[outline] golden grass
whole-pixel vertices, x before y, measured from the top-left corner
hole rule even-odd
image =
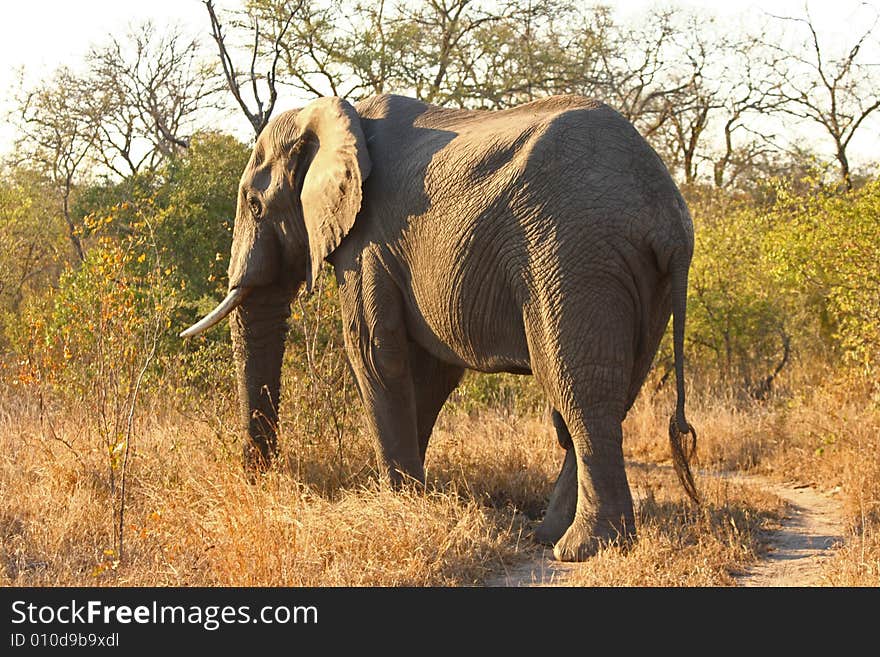
[[[540,519],[563,455],[546,417],[516,417],[490,410],[468,414],[447,411],[441,416],[428,453],[428,491],[390,492],[377,484],[372,473],[372,449],[362,435],[348,436],[343,460],[336,444],[311,445],[306,452],[296,449],[304,440],[290,431],[283,434],[284,464],[252,486],[243,479],[235,451],[209,426],[158,407],[139,413],[130,465],[125,522],[125,555],[120,561],[114,535],[117,492],[110,487],[109,457],[98,445],[88,419],[69,409],[53,414],[52,432],[26,404],[7,404],[0,417],[0,585],[107,585],[454,586],[480,585],[507,567],[541,552],[530,536]],[[739,486],[703,473],[697,479],[705,502],[699,510],[689,505],[671,471],[665,436],[669,399],[639,399],[624,426],[629,479],[637,501],[638,542],[627,550],[608,548],[574,570],[564,583],[581,586],[725,586],[760,555],[763,532],[775,527],[784,505],[752,486]],[[833,393],[784,404],[747,407],[713,399],[691,401],[690,421],[700,428],[701,471],[740,469],[842,489],[853,534],[827,566],[827,581],[849,586],[880,585],[880,467],[878,461],[879,414]]]
[[[102,477],[102,455],[96,450],[75,454],[59,442],[40,435],[33,423],[17,429],[8,419],[2,428],[4,457],[0,471],[0,490],[5,501],[0,527],[4,585],[279,585],[288,586],[469,584],[480,580],[487,567],[510,551],[511,521],[454,492],[390,492],[375,484],[339,491],[333,500],[316,494],[284,472],[273,472],[256,486],[248,485],[235,463],[217,449],[203,449],[205,440],[169,443],[167,436],[181,430],[153,422],[139,433],[131,466],[125,522],[125,557],[121,564],[115,551],[113,510],[115,502],[106,479]],[[55,426],[56,432],[77,430],[72,426]],[[70,435],[74,449],[84,443]]]
[[[650,466],[630,467],[637,473],[630,477],[637,506],[638,541],[626,551],[607,546],[589,564],[578,565],[564,584],[572,586],[734,586],[734,575],[758,558],[762,533],[778,525],[779,499],[748,487],[738,486],[710,477],[696,477],[702,497],[702,506],[694,508],[686,498],[671,469],[658,470]]]
[[[877,399],[838,382],[830,381],[826,385],[814,389],[804,385],[800,394],[781,397],[764,404],[723,399],[709,395],[692,397],[689,407],[689,420],[699,428],[699,467],[708,472],[741,471],[762,474],[778,481],[809,485],[823,491],[837,491],[843,503],[847,530],[844,547],[823,565],[823,580],[834,586],[880,586],[880,406]],[[650,427],[664,420],[658,410],[670,407],[672,402],[652,402],[641,397],[626,420],[627,436],[625,448],[630,456],[663,462],[663,444],[650,438]],[[752,507],[760,508],[754,491],[749,493]]]

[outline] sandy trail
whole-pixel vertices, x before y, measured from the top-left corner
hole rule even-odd
[[[769,549],[762,560],[755,564],[744,574],[736,577],[738,586],[751,587],[803,587],[824,585],[821,566],[843,542],[844,526],[842,505],[835,492],[825,493],[809,486],[789,484],[779,484],[760,477],[733,475],[732,480],[749,485],[756,485],[786,501],[789,508],[783,519],[781,528],[768,534]]]
[[[511,565],[505,572],[495,576],[486,581],[485,586],[492,587],[521,587],[554,586],[562,585],[568,577],[570,573],[577,565],[555,561],[553,558],[552,547],[547,547],[534,557],[526,561]]]
[[[781,528],[767,534],[768,551],[761,560],[735,579],[739,587],[806,587],[823,585],[822,564],[843,541],[844,526],[842,506],[834,491],[825,493],[806,485],[776,483],[760,476],[731,473],[712,474],[708,476],[719,476],[739,484],[758,487],[787,501],[788,510],[783,518]],[[512,565],[504,572],[489,579],[485,586],[502,587],[561,586],[578,565],[553,561],[552,549],[548,547],[535,554],[531,559]]]

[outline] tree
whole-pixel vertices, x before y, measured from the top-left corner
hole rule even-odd
[[[383,93],[391,74],[385,42],[388,27],[386,23],[385,0],[373,4],[344,7],[337,0],[324,6],[310,3],[302,6],[285,39],[280,42],[285,73],[284,82],[311,96],[333,95],[348,98]],[[252,6],[264,16],[263,21],[283,21],[284,9],[276,0],[257,0]]]
[[[596,51],[606,44],[603,32],[609,23],[609,11],[602,7],[592,8],[586,12],[580,11],[568,0],[530,0],[526,3],[512,2],[503,5],[495,20],[479,25],[468,42],[466,51],[458,55],[462,78],[460,87],[468,105],[488,109],[502,109],[554,94],[569,92],[572,80],[593,81],[598,78],[596,67],[601,60]]]
[[[17,321],[18,311],[24,299],[39,290],[51,285],[56,281],[68,254],[66,230],[59,214],[52,183],[41,173],[23,168],[7,166],[3,168],[0,183],[0,314],[9,313],[10,321]]]
[[[865,59],[865,47],[876,36],[878,20],[877,14],[844,53],[835,57],[820,39],[808,10],[804,18],[777,16],[777,20],[805,28],[807,35],[803,53],[785,53],[780,45],[768,43],[768,47],[777,51],[789,67],[777,67],[777,82],[773,95],[779,112],[818,126],[827,134],[833,145],[842,183],[848,189],[852,189],[851,171],[847,151],[855,134],[869,116],[880,107],[880,76],[875,62]]]
[[[336,3],[322,11],[310,10],[310,17],[299,25],[286,48],[288,69],[293,85],[310,93],[320,94],[324,88],[339,96],[356,98],[383,93],[403,93],[435,104],[461,106],[487,106],[486,97],[493,86],[484,86],[487,56],[492,50],[483,46],[487,36],[503,29],[503,23],[517,11],[515,3],[503,4],[466,0],[425,0],[419,3],[392,3],[380,0],[374,3]]]
[[[601,59],[601,65],[598,80],[588,80],[590,87],[596,89],[600,97],[618,110],[639,129],[642,135],[649,139],[660,129],[668,118],[669,103],[668,98],[682,91],[687,83],[676,79],[671,75],[673,67],[668,56],[676,30],[675,20],[676,11],[672,9],[658,9],[650,12],[640,23],[629,27],[610,24],[606,32],[608,40],[606,47],[596,50]]]
[[[277,71],[283,50],[282,44],[294,19],[303,7],[305,0],[269,0],[267,4],[252,3],[231,23],[237,35],[247,34],[251,43],[247,48],[249,60],[247,72],[243,74],[237,69],[231,53],[237,47],[229,42],[212,0],[203,0],[211,23],[212,35],[218,50],[220,64],[228,89],[258,136],[269,120],[274,110],[278,95]],[[261,21],[267,14],[267,7],[275,20]],[[264,71],[258,69],[265,67]]]
[[[698,14],[680,15],[675,22],[674,36],[668,40],[665,57],[668,69],[664,76],[667,92],[662,97],[665,119],[655,133],[655,146],[662,150],[671,168],[677,171],[685,184],[693,184],[700,178],[702,164],[711,163],[711,178],[717,187],[729,186],[748,168],[757,166],[762,155],[768,153],[773,137],[762,123],[762,116],[772,105],[768,97],[773,88],[767,70],[776,64],[760,47],[759,39],[751,34],[739,35],[717,25],[713,18]]]
[[[729,387],[751,396],[762,397],[769,393],[777,376],[789,361],[792,335],[802,328],[796,300],[793,295],[783,293],[782,285],[775,276],[767,247],[774,224],[746,198],[737,198],[722,190],[709,187],[692,189],[689,201],[695,220],[695,245],[688,290],[688,352],[694,360],[707,366],[706,371]]]
[[[775,110],[778,102],[773,98],[776,88],[773,72],[782,66],[777,54],[763,46],[766,40],[764,28],[759,33],[743,36],[730,43],[727,53],[728,68],[738,71],[738,76],[724,76],[725,89],[721,96],[723,146],[713,161],[713,181],[716,187],[727,187],[737,184],[740,178],[756,168],[765,169],[766,159],[778,150],[774,143],[777,137],[764,126],[757,126],[755,119]],[[745,140],[736,138],[745,134]]]
[[[106,45],[93,49],[88,58],[94,94],[86,110],[93,113],[99,130],[99,147],[96,155],[106,167],[123,178],[137,173],[143,169],[154,171],[161,162],[188,147],[189,136],[197,127],[196,119],[212,90],[210,77],[200,64],[201,53],[197,40],[185,37],[177,27],[158,31],[153,23],[147,22],[131,30],[122,41],[112,36]]]
[[[79,260],[84,260],[84,253],[80,238],[81,228],[71,214],[71,197],[78,176],[83,173],[98,138],[100,128],[93,115],[82,110],[90,103],[92,88],[85,79],[62,67],[57,70],[54,75],[43,87],[30,91],[21,91],[18,100],[19,111],[17,121],[19,132],[16,148],[22,160],[43,171],[51,179],[61,198],[62,214],[68,229],[68,238]]]
[[[183,288],[182,296],[189,302],[196,302],[206,296],[219,295],[221,299],[226,293],[225,274],[228,262],[233,220],[236,211],[237,183],[250,155],[250,148],[231,135],[203,131],[191,135],[187,149],[170,156],[153,175],[140,174],[119,180],[103,179],[79,189],[73,210],[77,216],[90,218],[113,217],[111,226],[99,226],[102,236],[116,240],[125,239],[135,233],[141,219],[137,210],[147,207],[151,211],[151,238],[167,266],[172,267]]]
[[[724,35],[712,30],[712,22],[695,15],[690,15],[683,26],[676,30],[667,47],[667,61],[672,65],[666,77],[676,90],[662,96],[664,121],[655,134],[658,144],[662,143],[668,156],[668,164],[680,171],[684,182],[691,185],[698,177],[698,165],[705,157],[706,135],[717,110],[723,106],[723,76],[719,75],[728,44]]]
[[[407,24],[412,36],[408,47],[398,53],[398,83],[402,89],[429,103],[466,106],[464,89],[469,69],[463,64],[472,47],[472,40],[477,30],[499,23],[503,14],[498,11],[493,11],[487,3],[479,3],[472,0],[427,0],[419,5],[413,7],[402,5],[395,21]]]
[[[221,298],[226,294],[226,272],[230,250],[232,225],[236,210],[238,181],[250,155],[250,148],[232,136],[214,132],[202,132],[192,136],[190,148],[170,160],[163,171],[164,183],[158,194],[158,202],[163,209],[156,223],[156,239],[158,246],[166,252],[165,260],[173,265],[186,284],[187,298],[196,299],[213,294]]]

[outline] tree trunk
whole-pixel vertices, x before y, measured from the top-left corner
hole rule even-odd
[[[68,235],[80,262],[84,262],[84,252],[79,237],[76,232],[70,213],[69,202],[69,189],[63,193],[63,215],[68,228]]]
[[[853,188],[850,169],[847,156],[845,150],[842,145],[838,144],[837,159],[840,165],[841,179],[845,186],[847,191],[851,191]]]

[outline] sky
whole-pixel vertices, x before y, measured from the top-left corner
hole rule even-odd
[[[48,76],[61,64],[76,66],[92,44],[101,42],[108,34],[124,34],[128,26],[150,18],[159,26],[177,22],[189,33],[210,39],[207,11],[200,0],[26,0],[15,2],[3,1],[0,5],[0,87],[7,92],[0,95],[0,154],[10,151],[14,134],[5,117],[9,110],[8,95],[16,84],[18,68],[24,67],[28,80],[35,81]],[[725,0],[682,0],[667,2],[652,0],[605,0],[604,4],[611,5],[622,19],[633,17],[649,7],[671,5],[707,11],[734,26],[747,25],[761,19],[765,13],[790,16],[803,14],[804,0]],[[867,12],[858,10],[859,5],[870,5],[880,14],[880,0],[861,2],[857,0],[810,0],[809,9],[823,36],[840,43],[852,38],[855,29],[864,27],[854,17],[865,16]],[[876,160],[874,153],[880,144],[880,121],[875,121],[853,140],[862,143],[861,155]],[[229,130],[246,136],[248,127],[242,114],[229,117]],[[299,99],[282,97],[277,107],[281,110],[300,105]],[[236,6],[235,0],[217,0],[218,7]],[[860,157],[860,149],[854,148],[856,159]]]

